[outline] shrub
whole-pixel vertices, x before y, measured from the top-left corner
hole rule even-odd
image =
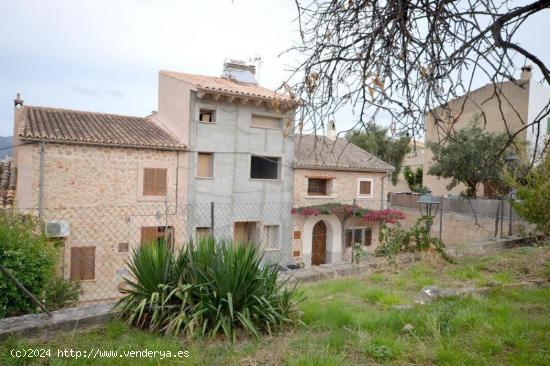
[[[431,236],[424,225],[427,218],[422,218],[417,221],[413,227],[409,228],[403,228],[399,222],[390,227],[382,223],[380,228],[379,239],[380,245],[375,251],[375,256],[385,256],[392,257],[401,252],[411,252],[433,250],[439,253],[447,261],[452,262],[452,259],[445,253],[443,242],[439,239]]]
[[[35,217],[3,211],[0,214],[0,265],[12,274],[32,293],[40,299],[43,295],[47,285],[54,276],[55,250],[52,244],[48,242],[41,224]],[[0,317],[13,316],[36,311],[36,305],[20,291],[12,281],[4,275],[0,273]]]
[[[299,297],[295,287],[291,287],[284,281],[278,281],[278,265],[262,263],[262,257],[254,245],[242,245],[236,246],[229,242],[222,241],[217,244],[212,238],[190,243],[176,255],[162,244],[154,243],[143,245],[134,251],[132,260],[129,266],[131,278],[125,279],[125,296],[118,303],[116,309],[117,315],[131,325],[168,334],[182,334],[200,337],[222,335],[233,340],[241,333],[257,336],[264,332],[271,333],[274,328],[295,323],[298,319],[296,301]]]
[[[57,276],[51,278],[45,289],[45,297],[44,304],[46,305],[47,309],[51,311],[63,308],[65,305],[77,301],[81,292],[81,287],[79,282],[73,282]]]

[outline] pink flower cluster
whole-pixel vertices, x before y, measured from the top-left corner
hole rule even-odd
[[[320,214],[321,214],[321,210],[319,208],[315,207],[305,207],[301,208],[293,208],[291,212],[294,215],[299,214],[305,216],[316,216]]]
[[[368,221],[375,222],[387,223],[391,224],[395,223],[399,220],[405,219],[405,214],[401,211],[389,209],[384,209],[382,210],[376,210],[370,211],[363,216],[364,219]]]

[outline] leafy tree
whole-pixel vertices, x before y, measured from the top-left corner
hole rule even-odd
[[[428,147],[432,150],[434,162],[427,173],[452,180],[446,187],[450,190],[462,182],[467,187],[465,195],[469,197],[475,197],[479,185],[485,183],[497,183],[501,181],[502,168],[504,164],[502,151],[507,139],[506,134],[492,134],[482,129],[474,122],[468,127],[458,131],[444,144],[429,142]]]
[[[408,165],[404,169],[404,177],[409,187],[412,192],[425,193],[427,190],[427,188],[423,186],[423,167],[418,167],[414,172]]]
[[[535,224],[545,235],[550,236],[550,176],[550,155],[546,153],[544,160],[521,179],[513,178],[506,179],[507,183],[511,185],[516,191],[516,199],[512,203],[517,213],[523,217],[529,222]]]
[[[357,130],[352,131],[347,134],[347,139],[351,142],[395,167],[395,171],[392,173],[391,180],[393,184],[397,184],[399,173],[401,172],[403,161],[406,155],[411,150],[409,145],[410,139],[407,135],[403,135],[396,139],[391,138],[388,133],[388,129],[377,125],[373,123],[368,123],[365,131],[361,132]]]

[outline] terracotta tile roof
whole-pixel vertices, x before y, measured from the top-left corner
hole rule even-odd
[[[161,70],[160,73],[178,80],[192,84],[199,90],[215,92],[243,97],[257,98],[262,99],[274,99],[274,97],[287,101],[293,101],[288,94],[282,94],[258,85],[237,82],[228,78],[208,76],[168,71]]]
[[[17,177],[17,171],[12,159],[8,158],[0,161],[0,208],[9,208],[13,207],[14,202],[16,185]]]
[[[394,167],[346,140],[341,138],[335,140],[331,140],[323,136],[303,135],[295,137],[295,167],[298,168],[357,171],[382,172],[389,172],[394,171]]]
[[[101,113],[97,113],[45,107],[24,106],[23,122],[20,127],[18,134],[22,140],[44,140],[79,143],[112,145],[129,147],[161,149],[182,149],[186,147],[169,133],[151,121],[145,118]]]

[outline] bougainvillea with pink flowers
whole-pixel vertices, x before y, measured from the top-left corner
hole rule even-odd
[[[368,221],[391,224],[396,223],[396,222],[405,218],[405,214],[401,211],[389,209],[377,210],[371,210],[352,206],[354,205],[335,203],[329,203],[325,204],[295,208],[292,209],[292,215],[311,216],[334,214],[339,217],[347,217],[352,216],[355,209],[355,214],[357,217],[361,217]]]
[[[293,215],[310,216],[314,216],[326,214],[333,214],[340,217],[343,216],[351,216],[354,211],[354,205],[335,203],[326,203],[328,204],[323,204],[303,207],[295,208],[291,211]],[[363,208],[355,207],[355,213],[358,217],[362,216],[369,211]]]
[[[405,215],[402,211],[389,209],[385,209],[381,210],[374,210],[370,211],[363,215],[363,217],[366,221],[393,224],[401,220],[405,219]]]

